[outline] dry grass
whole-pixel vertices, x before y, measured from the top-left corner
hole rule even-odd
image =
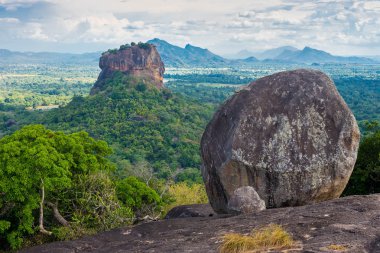
[[[255,252],[259,252],[265,250],[273,250],[286,249],[291,247],[295,244],[290,234],[285,231],[281,226],[275,224],[271,224],[267,226],[253,231],[252,231],[250,235],[245,235],[234,233],[227,234],[222,237],[223,242],[220,248],[220,253],[232,253]]]
[[[332,244],[334,245],[331,245],[327,247],[329,250],[340,251],[346,251],[347,249],[347,247],[343,245],[338,245]]]
[[[163,212],[163,216],[165,216],[167,212],[171,209],[176,206],[194,204],[199,204],[208,203],[208,199],[205,188],[204,184],[194,184],[190,186],[184,182],[180,183],[178,183],[170,186],[168,189],[168,193],[174,198],[174,202],[170,204],[165,206]]]

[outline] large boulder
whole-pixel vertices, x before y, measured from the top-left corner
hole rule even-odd
[[[203,161],[202,172],[210,203],[217,213],[232,213],[237,210],[229,208],[236,190],[245,186],[251,186],[265,203],[267,208],[304,205],[339,197],[347,184],[356,160],[360,133],[354,116],[338,92],[332,80],[321,71],[301,69],[278,73],[259,79],[242,89],[230,98],[216,113],[204,132],[201,142],[201,152]]]

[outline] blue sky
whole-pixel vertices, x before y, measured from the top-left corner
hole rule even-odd
[[[223,55],[231,54],[243,49],[257,51],[287,45],[303,48],[309,46],[339,55],[380,55],[380,0],[343,0],[339,1],[319,0],[311,1],[295,0],[188,0],[40,0],[0,0],[0,48],[23,51],[42,51],[81,52],[100,51],[132,41],[144,41],[157,37],[183,47],[187,43],[207,48],[216,53]]]

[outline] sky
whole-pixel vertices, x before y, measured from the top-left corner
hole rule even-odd
[[[182,47],[188,43],[208,49],[220,55],[230,55],[242,50],[258,51],[288,45],[302,49],[305,45],[339,55],[380,55],[380,0],[342,0],[338,1],[322,0],[210,0],[0,0],[0,48],[21,51],[85,52],[102,51],[133,41],[146,41],[157,37]]]

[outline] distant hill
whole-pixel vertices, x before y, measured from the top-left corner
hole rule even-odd
[[[223,67],[227,66],[248,65],[259,61],[254,57],[249,57],[245,59],[233,60],[224,58],[213,53],[207,49],[202,48],[198,47],[188,44],[183,48],[173,45],[163,40],[156,38],[146,42],[155,45],[163,60],[165,66],[174,67]]]
[[[354,57],[356,56],[351,57],[335,56],[331,54],[321,50],[314,49],[306,46],[303,50],[285,50],[279,55],[272,59],[276,60],[290,62],[310,64],[315,63],[353,63],[368,64],[375,63],[375,61],[371,59],[363,57]]]
[[[352,56],[350,57],[336,56],[324,51],[311,48],[312,47],[305,47],[302,51],[296,48],[291,46],[284,46],[282,47],[275,48],[260,52],[256,52],[245,50],[240,51],[237,53],[232,55],[228,55],[228,58],[235,59],[248,58],[246,57],[253,56],[259,60],[264,62],[281,63],[297,63],[310,64],[315,63],[319,64],[328,63],[350,63],[367,64],[380,63],[380,56],[364,57],[360,57]]]
[[[260,53],[258,53],[254,54],[255,57],[260,60],[271,59],[273,59],[277,57],[286,51],[293,52],[298,51],[300,50],[296,48],[291,46],[282,46],[284,47],[280,47],[272,49],[267,50]]]
[[[166,66],[180,67],[201,66],[218,66],[227,65],[230,61],[211,52],[207,49],[205,49],[188,44],[183,48],[173,45],[163,40],[156,38],[146,42],[155,45],[163,60]]]
[[[156,46],[166,67],[232,67],[251,66],[261,61],[268,63],[300,63],[305,64],[344,63],[373,64],[380,63],[380,56],[374,56],[369,58],[352,56],[350,57],[336,56],[324,51],[306,47],[301,50],[290,46],[286,46],[272,49],[261,52],[252,52],[247,50],[243,50],[234,55],[229,55],[227,59],[206,49],[187,44],[184,48],[172,44],[160,39],[156,38],[146,42]],[[36,64],[97,64],[102,52],[98,52],[79,54],[65,53],[43,52],[15,52],[4,49],[0,49],[0,63],[17,64],[23,63]]]
[[[367,57],[374,60],[378,62],[380,62],[380,55],[376,55],[374,56],[365,56]]]
[[[5,64],[66,64],[97,64],[98,63],[101,52],[86,53],[80,54],[66,53],[44,52],[20,52],[12,51],[4,49],[0,49],[0,63]]]
[[[251,52],[247,50],[243,50],[234,55],[229,55],[228,57],[233,59],[224,58],[213,53],[208,50],[188,44],[185,48],[178,47],[167,42],[156,38],[147,42],[155,45],[163,60],[166,66],[173,67],[209,67],[242,66],[249,66],[258,62],[261,60],[265,62],[282,63],[298,63],[309,64],[316,63],[320,64],[327,63],[348,63],[369,64],[378,63],[373,59],[353,56],[351,57],[336,56],[324,51],[306,47],[302,50],[289,46],[280,47],[264,51],[260,53]]]
[[[281,54],[286,50],[293,51],[297,51],[298,49],[294,47],[290,46],[283,46],[281,47],[275,48],[263,51],[252,51],[244,49],[234,54],[232,54],[226,55],[226,58],[233,59],[243,59],[251,57],[254,57],[258,59],[258,60],[273,59]]]
[[[261,52],[256,52],[244,49],[245,50],[242,50],[236,53],[230,54],[225,54],[224,57],[230,59],[243,59],[251,57]]]

